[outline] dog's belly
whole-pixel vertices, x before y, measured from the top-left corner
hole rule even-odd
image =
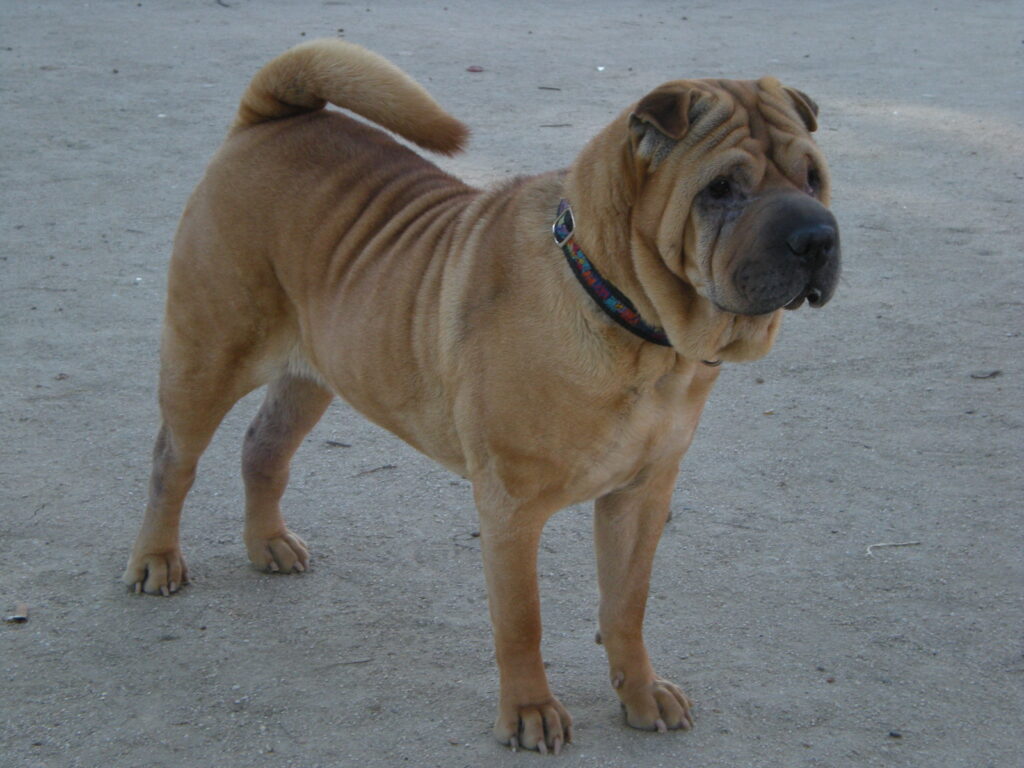
[[[448,403],[437,387],[421,384],[416,392],[404,387],[401,394],[382,391],[387,385],[382,375],[382,387],[348,386],[348,376],[341,381],[331,382],[333,390],[366,418],[394,434],[410,445],[451,471],[464,477],[468,475],[468,469]]]
[[[392,433],[452,471],[463,476],[467,474],[466,459],[456,430],[452,406],[454,394],[439,366],[437,344],[428,328],[421,327],[418,333],[408,333],[408,318],[383,316],[370,323],[359,323],[361,301],[354,297],[336,301],[326,315],[315,321],[311,318],[300,324],[303,341],[305,366],[330,389],[366,418]],[[380,328],[391,328],[391,333],[377,333],[378,323]],[[422,326],[434,325],[425,318]]]

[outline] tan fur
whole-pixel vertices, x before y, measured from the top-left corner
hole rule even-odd
[[[445,112],[421,86],[385,59],[359,46],[340,40],[316,40],[295,47],[276,58],[257,74],[241,99],[235,130],[265,121],[321,109],[328,102],[345,108],[430,150],[450,154],[461,151],[468,137],[468,129]]]
[[[595,531],[601,593],[600,626],[612,681],[630,724],[648,731],[690,727],[689,702],[677,687],[657,677],[644,649],[641,627],[654,550],[667,515],[676,474],[718,370],[701,360],[752,359],[770,349],[781,313],[746,318],[719,310],[706,297],[715,257],[690,210],[693,197],[728,155],[768,181],[780,172],[756,142],[685,135],[653,171],[636,146],[628,109],[585,148],[571,168],[482,191],[466,186],[372,127],[321,108],[326,101],[351,110],[423,146],[447,153],[460,148],[467,132],[410,79],[376,55],[340,41],[316,41],[291,50],[261,70],[244,96],[235,126],[187,205],[175,243],[161,356],[160,402],[163,421],[155,451],[149,505],[124,578],[139,591],[169,594],[188,578],[178,539],[180,512],[200,455],[223,416],[247,392],[269,383],[268,395],[245,440],[246,545],[255,565],[287,572],[308,567],[308,547],[285,526],[279,507],[291,455],[337,393],[371,419],[474,483],[501,685],[496,736],[512,746],[556,750],[571,738],[571,718],[548,688],[540,651],[540,619],[535,564],[539,537],[548,517],[565,506],[595,498]],[[550,236],[551,221],[563,196],[575,206],[580,245],[651,321],[666,328],[674,347],[651,345],[612,323],[580,288]],[[741,85],[752,110],[761,99],[775,115],[774,127],[817,158],[800,114],[778,85]],[[711,82],[689,86],[730,104],[717,133],[730,137],[744,118],[728,90]]]

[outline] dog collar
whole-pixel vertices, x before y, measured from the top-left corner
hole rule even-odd
[[[555,242],[562,250],[573,273],[581,285],[600,308],[614,321],[642,339],[661,346],[671,346],[665,331],[646,322],[629,299],[600,274],[573,238],[575,224],[571,208],[567,200],[561,199],[552,228],[552,232]]]
[[[665,331],[644,321],[630,300],[609,281],[603,278],[573,238],[575,223],[570,205],[567,200],[561,199],[552,228],[552,232],[555,242],[562,250],[573,273],[584,289],[605,313],[618,324],[645,340],[661,346],[672,346]],[[700,361],[711,368],[722,365],[722,359]]]

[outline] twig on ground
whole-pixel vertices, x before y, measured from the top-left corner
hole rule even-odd
[[[363,476],[382,471],[389,470],[397,469],[397,465],[391,464],[387,464],[374,468],[365,470],[360,472],[355,475],[355,477]]]
[[[470,543],[474,539],[480,539],[480,531],[472,531],[468,533],[464,532],[455,534],[451,538],[454,544],[459,547],[476,551],[479,551],[479,545],[474,546]],[[462,541],[467,541],[467,543],[462,543]]]

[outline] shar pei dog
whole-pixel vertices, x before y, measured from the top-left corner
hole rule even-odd
[[[148,505],[123,578],[135,591],[168,596],[188,581],[178,536],[181,511],[200,457],[223,417],[242,396],[266,384],[266,397],[244,438],[245,544],[252,563],[276,573],[307,570],[308,545],[286,526],[279,506],[293,453],[337,394],[374,422],[473,483],[500,684],[495,736],[513,747],[557,752],[572,738],[572,718],[548,687],[542,655],[536,556],[544,523],[560,508],[592,499],[600,595],[598,639],[606,649],[610,681],[631,726],[655,732],[692,727],[691,703],[678,687],[657,674],[645,648],[642,627],[654,552],[669,512],[676,476],[722,362],[750,361],[769,352],[786,309],[823,306],[834,293],[841,261],[837,223],[828,209],[830,185],[826,162],[812,138],[818,110],[811,98],[768,77],[756,81],[678,80],[659,86],[622,112],[590,141],[567,169],[513,179],[484,190],[466,185],[389,136],[377,125],[427,150],[450,155],[462,149],[469,132],[402,71],[364,48],[335,39],[302,44],[271,61],[251,80],[229,134],[186,206],[173,247],[161,347],[159,400],[162,422],[155,442]],[[323,108],[329,103],[350,111],[363,121]]]

